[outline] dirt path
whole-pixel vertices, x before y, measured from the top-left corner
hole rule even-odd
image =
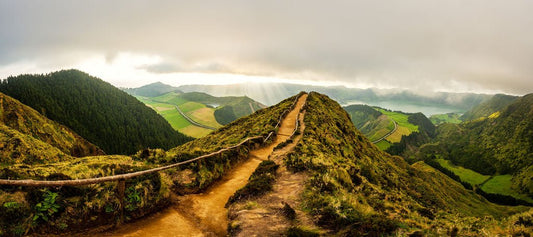
[[[274,141],[268,146],[257,149],[250,152],[250,158],[238,167],[234,169],[223,179],[215,184],[209,189],[203,193],[187,195],[179,197],[176,205],[164,211],[142,220],[133,223],[127,224],[110,233],[105,236],[222,236],[226,235],[227,223],[227,210],[224,206],[229,198],[237,190],[245,185],[248,179],[260,162],[267,159],[277,145],[287,140],[289,136],[281,134],[292,134],[295,128],[295,124],[299,111],[303,106],[307,97],[307,93],[300,97],[294,110],[292,110],[282,122],[278,132],[280,135],[276,136]]]

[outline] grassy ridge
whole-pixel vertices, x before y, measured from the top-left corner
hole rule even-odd
[[[112,225],[120,220],[119,200],[116,194],[116,182],[75,187],[51,188],[14,187],[6,186],[0,187],[0,236],[22,235],[27,232],[64,234],[103,225]],[[0,169],[0,179],[25,179],[48,180],[74,179],[98,177],[144,170],[158,166],[195,157],[237,144],[246,138],[258,135],[265,135],[273,131],[281,114],[290,107],[296,97],[292,97],[273,107],[261,110],[249,117],[242,118],[211,134],[165,152],[161,149],[143,149],[132,157],[124,156],[92,156],[37,165],[16,164]],[[125,220],[127,221],[142,217],[169,204],[171,192],[197,192],[207,187],[222,176],[236,164],[248,157],[248,151],[259,144],[252,142],[240,147],[203,160],[155,174],[141,176],[126,181],[125,197]]]
[[[348,114],[335,102],[325,96],[312,92],[307,99],[304,136],[292,153],[288,155],[285,161],[289,169],[295,172],[306,171],[310,176],[303,195],[304,205],[310,214],[316,218],[319,225],[329,229],[334,233],[348,236],[369,235],[406,234],[419,230],[428,235],[444,235],[460,222],[463,226],[460,233],[470,235],[490,226],[481,224],[487,215],[496,219],[525,209],[504,207],[493,204],[476,194],[466,189],[460,184],[421,162],[409,166],[402,157],[392,156],[380,151],[357,131],[350,121]],[[463,218],[467,218],[477,223],[465,222]]]

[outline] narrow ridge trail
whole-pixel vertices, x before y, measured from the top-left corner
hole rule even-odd
[[[221,180],[217,182],[204,192],[199,194],[192,194],[177,197],[178,201],[172,207],[141,220],[132,223],[126,224],[109,233],[104,236],[225,236],[228,224],[227,209],[224,207],[229,197],[246,184],[248,179],[255,170],[259,163],[267,159],[277,145],[287,140],[295,129],[297,117],[307,98],[307,94],[303,94],[299,99],[295,107],[282,121],[278,131],[278,134],[270,145],[250,151],[249,159],[233,169]]]

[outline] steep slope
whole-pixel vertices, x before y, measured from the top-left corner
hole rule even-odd
[[[190,139],[173,130],[169,124],[154,111],[148,108],[133,97],[105,82],[80,71],[74,70],[65,70],[43,75],[22,75],[15,77],[10,77],[0,83],[0,91],[16,99],[40,112],[51,119],[67,126],[86,139],[97,145],[107,153],[130,154],[147,147],[159,147],[167,149],[186,142]]]
[[[436,134],[436,128],[433,124],[426,116],[421,113],[415,113],[408,116],[408,122],[416,126],[417,126],[418,130],[406,136],[402,136],[401,140],[397,143],[392,144],[386,151],[393,155],[400,155],[402,156],[411,163],[415,160],[414,153],[416,153],[418,147],[429,142]]]
[[[396,155],[405,155],[404,151],[410,149],[410,147],[426,143],[435,133],[435,127],[427,117],[421,113],[406,113],[399,111],[392,111],[377,107],[372,107],[365,105],[351,105],[344,108],[349,114],[354,125],[370,140],[375,143],[381,149]]]
[[[461,120],[466,121],[489,117],[492,114],[498,111],[502,110],[519,97],[501,94],[496,94],[489,99],[474,107],[470,110],[463,114],[460,118]]]
[[[155,82],[157,83],[153,83],[136,88],[122,88],[122,90],[133,96],[137,96],[154,97],[162,95],[170,92],[174,92],[181,93],[181,92],[178,88],[167,85],[160,82]]]
[[[249,141],[240,146],[203,160],[158,173],[145,175],[126,180],[125,188],[124,213],[119,210],[120,200],[117,194],[117,183],[113,182],[74,187],[46,188],[0,186],[0,235],[18,235],[27,231],[50,234],[81,231],[90,228],[116,225],[121,219],[122,212],[125,220],[133,220],[157,211],[171,203],[171,194],[196,193],[207,188],[249,157],[250,150],[257,148],[260,144],[269,145],[272,141],[273,135],[263,143],[268,134],[276,131],[276,126],[285,113],[291,106],[297,97],[291,97],[272,107],[263,109],[247,117],[241,118],[203,138],[198,139],[166,151],[159,149],[143,149],[132,157],[122,156],[97,156],[63,160],[46,164],[16,164],[0,168],[0,179],[19,179],[52,180],[94,178],[143,170],[190,159],[241,143],[244,139],[257,136],[264,136]],[[46,148],[42,151],[62,153]]]
[[[497,219],[521,209],[503,207],[492,204],[480,196],[463,188],[460,184],[452,180],[443,174],[422,163],[417,163],[410,166],[400,157],[390,155],[380,151],[355,129],[348,115],[338,104],[327,97],[316,93],[311,93],[307,99],[304,136],[294,150],[285,160],[287,167],[295,172],[305,172],[310,176],[303,194],[303,205],[309,214],[316,218],[318,224],[336,234],[354,236],[366,234],[375,235],[390,233],[408,233],[418,229],[427,234],[447,234],[457,222],[467,225],[463,218],[481,218],[488,215]],[[476,233],[487,226],[474,226],[478,223],[470,226],[461,226],[460,232],[468,233]]]
[[[102,155],[103,151],[87,141],[68,128],[57,123],[43,116],[31,108],[8,96],[0,93],[0,127],[2,140],[0,150],[2,159],[1,163],[19,163],[17,162],[32,163],[35,161],[45,162],[58,161],[67,155],[79,157],[94,155]]]
[[[514,174],[513,185],[519,191],[533,197],[533,188],[531,184],[533,157],[533,106],[533,93],[519,98],[499,112],[488,118],[467,122],[457,125],[439,126],[437,139],[433,143],[434,149],[421,149],[420,157],[429,157],[435,154],[442,158],[451,160],[454,164],[462,166],[486,175],[503,174]]]
[[[367,105],[351,105],[343,108],[347,111],[351,118],[351,120],[354,124],[366,137],[372,141],[376,140],[384,136],[390,132],[394,130],[394,121],[387,116],[382,113],[374,108]]]

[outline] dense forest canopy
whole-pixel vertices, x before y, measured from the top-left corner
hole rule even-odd
[[[191,139],[172,129],[168,122],[151,109],[133,97],[102,80],[77,70],[63,70],[56,72],[40,75],[22,75],[5,79],[0,84],[0,91],[19,100],[23,103],[33,108],[49,118],[63,124],[72,129],[83,137],[102,148],[107,154],[132,154],[139,150],[147,147],[168,149],[184,143]]]

